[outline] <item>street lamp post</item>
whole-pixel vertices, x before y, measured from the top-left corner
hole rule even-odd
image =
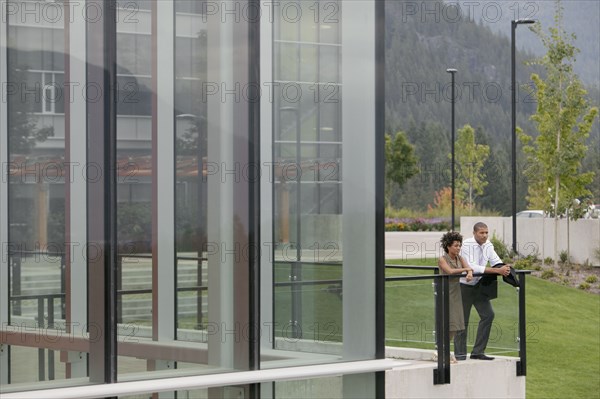
[[[515,254],[517,253],[517,242],[516,199],[517,187],[516,178],[516,125],[516,69],[515,65],[516,51],[516,45],[515,41],[516,37],[516,29],[519,24],[534,24],[536,20],[528,19],[511,20],[511,83],[512,97],[511,120],[512,124],[511,128],[512,144],[512,226],[512,249]]]
[[[458,70],[450,68],[445,71],[451,74],[451,142],[451,231],[455,231],[455,75]]]

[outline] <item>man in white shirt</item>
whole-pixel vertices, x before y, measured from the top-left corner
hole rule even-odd
[[[467,282],[465,277],[460,279],[462,299],[464,312],[465,330],[458,331],[454,339],[455,353],[457,360],[465,360],[467,351],[467,335],[469,319],[472,306],[474,305],[480,317],[475,343],[470,358],[472,359],[491,360],[495,358],[485,355],[485,351],[489,338],[494,315],[490,300],[495,298],[495,294],[490,294],[487,287],[481,281],[482,277],[478,276]],[[510,266],[506,265],[496,268],[485,266],[489,263],[491,267],[503,262],[495,251],[492,243],[488,240],[489,232],[487,225],[481,222],[474,224],[473,232],[474,236],[463,241],[460,255],[467,260],[475,275],[479,273],[494,274],[506,276],[510,273]]]

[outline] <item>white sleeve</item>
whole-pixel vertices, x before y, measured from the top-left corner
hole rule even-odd
[[[498,256],[494,249],[493,244],[489,243],[491,244],[486,248],[486,253],[487,253],[490,266],[493,266],[499,263],[502,263],[502,259]]]
[[[475,274],[479,273],[481,274],[485,273],[485,271],[486,267],[484,266],[478,265],[471,263],[470,262],[470,266]]]
[[[470,260],[475,257],[474,256],[473,254],[475,250],[474,246],[467,243],[467,244],[462,246],[460,253],[461,257],[465,259],[468,265],[472,268],[474,273],[485,273],[485,268],[487,267],[476,264]]]

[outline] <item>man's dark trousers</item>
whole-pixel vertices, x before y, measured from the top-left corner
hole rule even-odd
[[[495,315],[489,297],[483,293],[481,281],[473,286],[464,284],[460,284],[461,290],[464,314],[465,330],[457,332],[454,339],[455,355],[458,357],[466,356],[467,352],[467,334],[469,323],[470,313],[472,306],[475,306],[480,318],[475,343],[472,351],[472,355],[477,355],[484,354],[489,338],[493,320]]]

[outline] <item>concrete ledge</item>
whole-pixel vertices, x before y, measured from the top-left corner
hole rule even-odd
[[[386,371],[386,398],[505,398],[510,399],[525,398],[525,377],[517,377],[516,368],[517,358],[509,357],[497,357],[492,361],[470,360],[461,361],[457,364],[451,365],[451,384],[433,385],[433,371],[437,365],[433,360],[433,351],[429,350],[396,348],[387,347],[385,357],[414,360],[412,365],[395,368]]]

